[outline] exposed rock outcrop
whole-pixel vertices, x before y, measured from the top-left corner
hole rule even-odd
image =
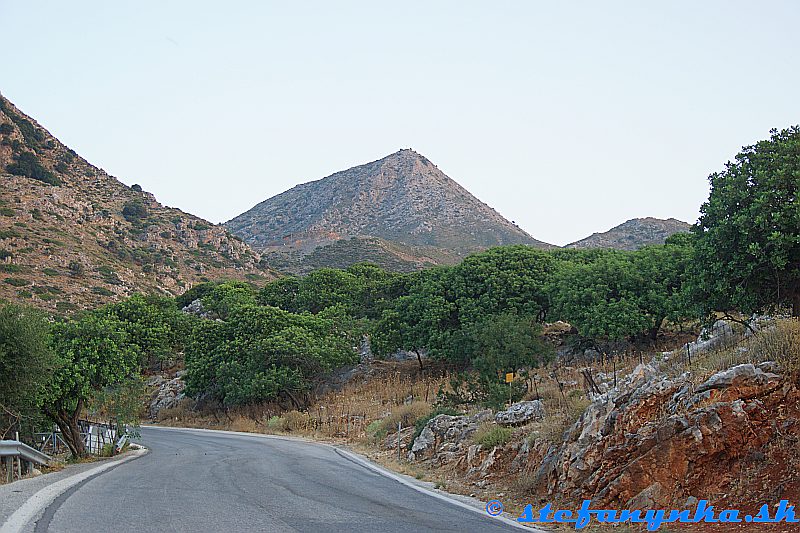
[[[414,440],[411,450],[407,456],[410,461],[433,458],[441,464],[445,464],[454,460],[459,454],[468,448],[468,440],[477,430],[481,423],[494,420],[492,410],[484,410],[470,416],[455,416],[443,414],[436,416],[427,423],[418,437]]]
[[[539,457],[534,460],[535,476],[548,494],[566,496],[576,500],[590,498],[596,503],[624,508],[655,507],[684,501],[701,487],[715,483],[710,474],[734,463],[765,444],[777,430],[769,404],[789,396],[800,401],[797,389],[778,375],[746,363],[716,374],[695,388],[688,372],[676,377],[663,376],[642,364],[621,387],[599,396],[565,435],[565,442],[559,446],[539,445]]]
[[[153,376],[146,381],[146,386],[152,390],[147,412],[150,419],[156,419],[160,411],[164,409],[168,409],[176,407],[185,396],[184,392],[185,385],[182,379],[183,372],[178,372],[174,378],[170,379],[160,375]]]
[[[524,424],[536,419],[541,419],[544,415],[544,407],[541,401],[537,400],[525,401],[516,403],[512,405],[506,410],[496,413],[494,419],[497,424],[508,426],[512,426]]]

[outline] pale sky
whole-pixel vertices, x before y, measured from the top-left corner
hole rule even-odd
[[[221,223],[261,201],[296,185],[411,147],[426,156],[449,176],[537,238],[560,246],[638,216],[674,217],[694,223],[708,190],[707,178],[746,145],[769,136],[769,129],[800,123],[800,2],[672,1],[667,2],[469,1],[251,2],[155,1],[121,2],[0,0],[0,91],[70,147],[127,184],[138,183],[164,203]]]

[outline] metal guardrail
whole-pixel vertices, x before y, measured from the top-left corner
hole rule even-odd
[[[50,457],[43,453],[17,440],[0,440],[0,463],[5,465],[6,482],[10,482],[14,480],[15,461],[17,478],[22,478],[23,472],[28,475],[33,469],[33,464],[46,464],[50,461]]]
[[[0,457],[19,457],[23,460],[39,464],[47,464],[51,459],[49,456],[19,441],[11,440],[0,440]]]

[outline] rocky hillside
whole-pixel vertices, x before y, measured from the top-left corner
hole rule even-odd
[[[797,444],[800,437],[800,392],[798,378],[798,344],[800,325],[792,320],[767,320],[755,335],[738,335],[730,324],[720,321],[689,345],[693,357],[690,365],[684,356],[687,347],[655,355],[651,361],[639,364],[630,372],[598,372],[599,368],[585,367],[579,371],[592,379],[562,395],[540,388],[542,398],[521,402],[504,411],[455,416],[441,414],[431,419],[411,443],[412,426],[404,437],[411,444],[408,460],[437,472],[451,486],[465,492],[487,489],[486,499],[501,490],[508,493],[503,502],[559,502],[569,507],[578,507],[583,499],[590,499],[598,509],[693,509],[701,498],[719,508],[755,514],[763,503],[777,504],[782,498],[795,502],[800,492],[800,479],[796,474],[800,458]],[[507,426],[507,438],[488,442],[475,437],[480,433],[501,435]],[[398,438],[396,434],[386,436],[385,447]],[[785,523],[774,531],[789,531]],[[582,396],[589,395],[588,406]],[[713,531],[732,531],[723,527]]]
[[[566,247],[582,249],[591,248],[608,248],[624,250],[635,250],[650,244],[663,244],[666,238],[673,234],[681,232],[688,232],[690,227],[688,223],[672,218],[666,220],[648,217],[628,220],[606,232],[600,233],[595,233],[588,237],[567,245]]]
[[[390,268],[392,262],[398,261],[408,266],[453,262],[469,253],[497,245],[524,244],[540,247],[551,246],[535,239],[464,189],[423,156],[407,148],[374,162],[336,173],[320,180],[302,184],[265,201],[226,223],[227,228],[270,257],[276,254],[289,260],[280,261],[287,270],[309,268],[303,261],[320,247],[343,240],[347,243],[327,252],[334,252],[333,260],[317,266],[343,266],[364,260],[375,260],[375,253],[366,253],[364,243],[351,237],[368,238],[373,245],[366,247],[375,252],[375,242],[382,250],[380,255],[389,254],[381,263]]]
[[[64,311],[96,305],[137,291],[179,294],[198,281],[219,278],[264,280],[273,277],[249,246],[223,228],[176,209],[163,206],[149,193],[136,186],[130,188],[80,157],[0,95],[0,284],[0,298],[25,301],[42,308]]]

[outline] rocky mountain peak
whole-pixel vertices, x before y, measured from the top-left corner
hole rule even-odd
[[[467,254],[497,245],[524,244],[541,247],[550,246],[535,239],[467,191],[424,156],[410,149],[403,149],[381,159],[332,174],[322,179],[302,184],[262,202],[243,214],[226,223],[226,227],[259,250],[286,253],[289,246],[300,258],[320,246],[328,245],[338,240],[352,238],[376,238],[403,248],[409,256],[424,257],[433,262],[453,262]]]

